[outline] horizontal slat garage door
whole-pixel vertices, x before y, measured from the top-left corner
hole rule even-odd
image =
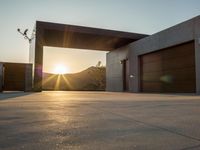
[[[195,58],[194,42],[189,42],[191,43],[187,43],[173,47],[165,49],[155,52],[148,54],[142,55],[140,58],[141,78],[141,91],[144,92],[178,92],[176,93],[185,92],[195,92]]]
[[[25,89],[25,65],[23,64],[7,63],[5,63],[4,66],[4,85],[3,90],[8,91],[24,91]]]

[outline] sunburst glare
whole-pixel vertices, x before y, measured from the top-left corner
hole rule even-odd
[[[69,73],[69,68],[66,66],[62,64],[57,64],[54,69],[54,74],[64,74]]]

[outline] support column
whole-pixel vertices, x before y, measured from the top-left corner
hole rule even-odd
[[[34,91],[37,92],[41,92],[42,90],[42,84],[43,68],[43,46],[38,46],[36,43],[35,58],[34,73]]]
[[[36,33],[35,40],[34,57],[34,63],[33,61],[34,70],[33,68],[34,74],[33,72],[34,76],[33,78],[34,90],[36,92],[40,92],[42,91],[42,87],[43,71],[43,54],[44,38],[44,31],[38,24],[38,22],[36,22]]]

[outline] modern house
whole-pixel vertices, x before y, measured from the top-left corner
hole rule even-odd
[[[109,30],[78,26],[53,23],[37,21],[33,31],[30,49],[30,62],[33,66],[32,75],[32,87],[34,91],[42,92],[43,54],[43,47],[46,46],[71,48],[88,49],[94,50],[109,51],[107,54],[106,77],[106,91],[112,91],[143,92],[170,93],[196,93],[200,94],[200,16],[197,17],[174,26],[152,35],[148,35]]]
[[[200,93],[200,16],[197,17],[179,24],[157,33],[141,39],[126,45],[108,53],[107,56],[107,91],[119,91],[142,92],[160,92],[181,93],[185,92],[190,93]]]

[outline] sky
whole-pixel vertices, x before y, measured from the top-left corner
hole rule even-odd
[[[192,18],[200,14],[200,0],[0,0],[0,61],[13,62],[20,62],[29,63],[29,43],[17,32],[17,28],[25,29],[28,28],[29,30],[28,34],[30,35],[36,20],[85,26],[101,28],[147,34],[152,34]],[[68,72],[77,72],[82,70],[87,67],[84,63],[88,64],[88,67],[96,64],[99,59],[104,64],[106,64],[105,59],[105,53],[100,52],[66,49],[45,47],[44,66],[44,71],[52,73],[53,67],[57,63],[65,63],[68,67],[70,71]],[[85,56],[80,58],[78,64],[75,59],[69,59],[71,56]],[[47,61],[51,58],[51,61]]]

